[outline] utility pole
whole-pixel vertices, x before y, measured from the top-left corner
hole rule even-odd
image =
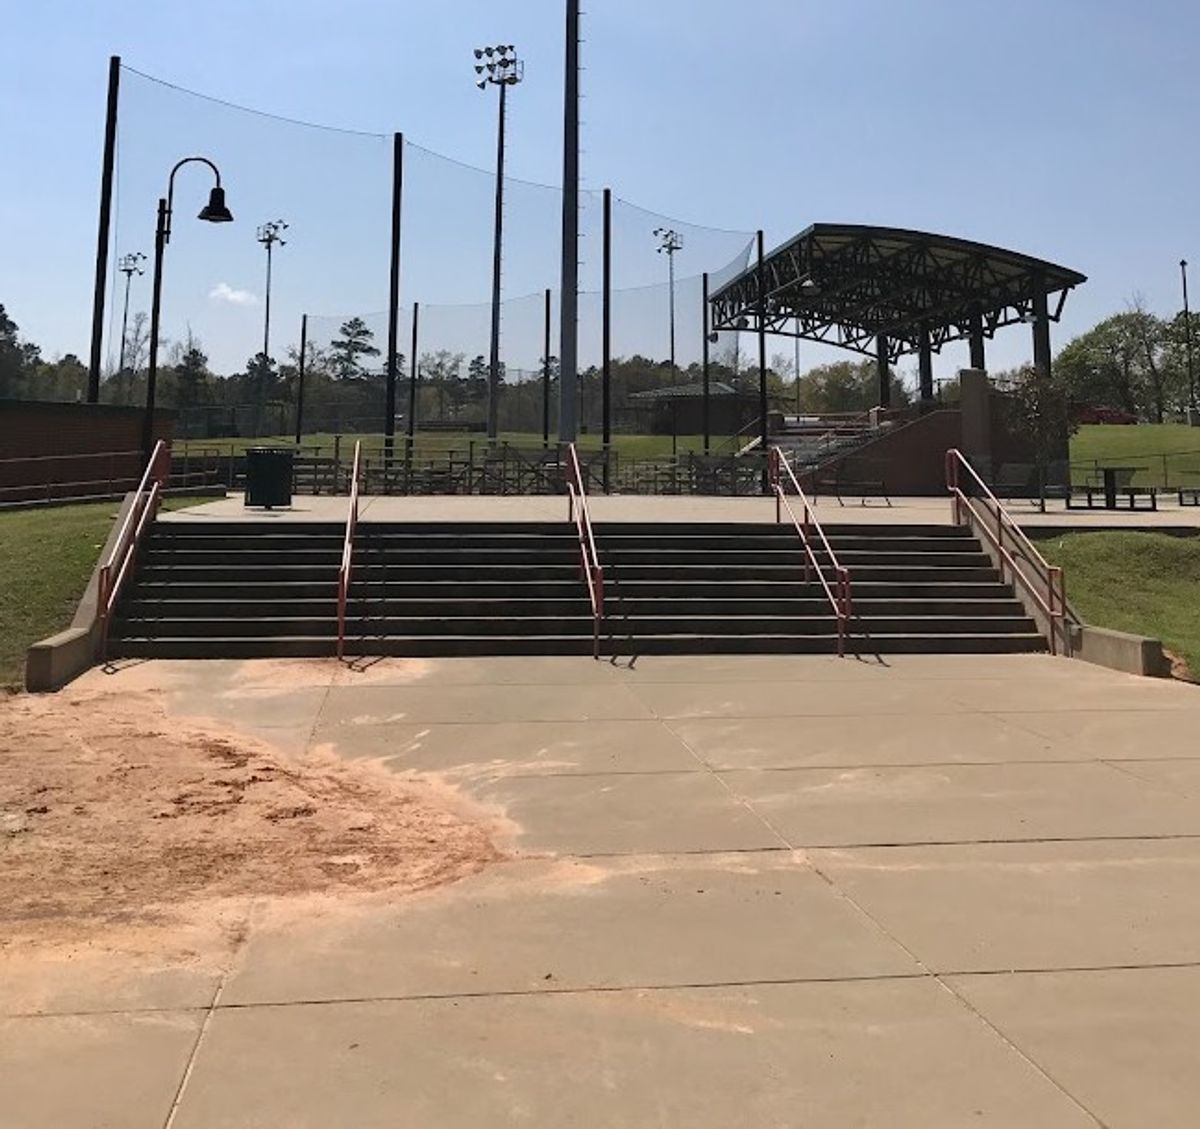
[[[498,435],[498,413],[500,374],[500,314],[502,273],[504,160],[505,156],[506,94],[508,87],[518,84],[523,78],[523,64],[516,55],[512,44],[474,49],[477,85],[481,91],[490,85],[499,86],[492,293],[491,331],[487,409],[487,433],[489,442],[495,443]]]
[[[669,333],[671,382],[673,386],[676,382],[675,313],[675,279],[674,256],[683,246],[683,237],[672,229],[656,228],[653,233],[660,241],[658,253],[667,255],[669,266]]]
[[[145,262],[147,256],[139,251],[124,256],[119,260],[118,269],[126,276],[120,350],[119,354],[118,375],[124,374],[126,343],[131,281],[134,274],[140,276],[144,274],[144,268],[141,264]]]

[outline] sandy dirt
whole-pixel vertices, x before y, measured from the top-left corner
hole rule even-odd
[[[488,821],[444,786],[396,776],[371,761],[344,761],[327,749],[294,758],[212,721],[168,717],[159,694],[117,690],[67,690],[55,696],[0,699],[0,950],[23,943],[89,941],[104,933],[178,926],[206,903],[215,911],[232,898],[285,898],[427,889],[472,874],[499,857]]]

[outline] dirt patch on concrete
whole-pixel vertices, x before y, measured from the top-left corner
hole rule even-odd
[[[398,777],[371,761],[344,761],[327,749],[294,758],[215,723],[167,717],[157,694],[69,691],[55,696],[0,699],[0,947],[23,940],[87,940],[99,931],[177,922],[187,906],[227,899],[426,889],[471,874],[499,857],[488,822],[442,785]]]

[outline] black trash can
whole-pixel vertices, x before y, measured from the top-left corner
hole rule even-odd
[[[290,506],[292,497],[293,461],[294,453],[291,448],[247,448],[246,455],[246,482],[245,505],[269,508]]]

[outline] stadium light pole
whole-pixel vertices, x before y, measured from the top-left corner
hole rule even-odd
[[[153,449],[153,425],[161,304],[162,272],[165,247],[170,240],[175,176],[185,164],[200,163],[207,165],[214,175],[215,184],[210,191],[208,203],[199,212],[197,218],[205,222],[218,223],[231,222],[234,217],[227,207],[219,170],[210,159],[200,156],[188,156],[177,162],[169,174],[167,195],[158,199],[153,273],[151,318],[146,398],[142,432],[142,445],[145,458],[148,462]]]
[[[256,232],[256,240],[264,246],[266,252],[265,305],[263,351],[264,358],[269,356],[272,272],[273,245],[285,246],[287,241],[282,238],[282,232],[288,229],[288,225],[282,218],[259,225]]]
[[[500,308],[502,277],[503,205],[506,109],[506,94],[509,87],[518,84],[523,78],[524,64],[516,57],[514,45],[509,44],[474,49],[476,84],[481,91],[492,85],[499,86],[492,294],[491,329],[487,409],[487,433],[489,441],[495,443],[498,433],[498,408],[500,373]]]
[[[1188,262],[1183,258],[1180,262],[1182,283],[1186,360],[1189,391],[1189,424],[1196,424],[1197,406],[1193,361],[1193,349],[1188,292],[1187,271]]]
[[[126,276],[120,349],[119,351],[118,376],[124,372],[128,317],[130,298],[131,281],[134,274],[140,276],[144,274],[144,268],[142,264],[146,259],[145,253],[135,252],[123,256],[119,261],[118,270]]]
[[[683,237],[674,230],[660,227],[654,230],[655,237],[659,239],[658,253],[667,255],[669,267],[669,333],[671,382],[673,386],[676,382],[675,312],[675,279],[674,256],[683,246]]]

